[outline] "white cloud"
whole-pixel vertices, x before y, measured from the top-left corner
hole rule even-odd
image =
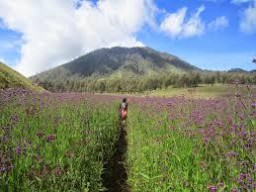
[[[217,30],[225,28],[229,26],[229,22],[227,18],[225,16],[221,16],[212,21],[208,24],[208,28],[213,31],[217,31]]]
[[[204,33],[205,27],[205,25],[200,16],[203,11],[205,10],[205,6],[200,6],[197,11],[188,18],[187,17],[187,12],[188,8],[184,7],[180,9],[175,13],[167,14],[160,26],[160,29],[171,37],[174,38],[176,37],[181,38],[185,38],[195,36],[199,36]]]
[[[160,27],[162,31],[164,31],[170,35],[171,37],[175,37],[181,35],[183,31],[184,26],[184,20],[186,15],[187,9],[186,7],[183,8],[177,11],[177,13],[168,14],[162,23]]]
[[[250,6],[243,11],[241,16],[240,27],[241,31],[246,32],[244,33],[249,33],[253,34],[256,33],[256,2],[254,6]]]
[[[152,0],[101,0],[94,4],[90,1],[72,0],[53,0],[49,1],[41,0],[11,0],[13,1],[0,0],[0,16],[8,28],[16,31],[22,33],[21,58],[16,67],[18,71],[27,76],[34,74],[55,66],[78,56],[92,50],[103,47],[120,46],[142,46],[143,44],[136,39],[136,33],[142,28],[144,24],[155,25],[154,19],[154,15],[157,9]],[[80,8],[75,8],[74,3],[80,1]]]
[[[232,0],[231,2],[238,5],[246,3],[250,5],[249,6],[243,10],[241,11],[240,26],[240,30],[243,32],[247,33],[252,34],[256,33],[256,0]]]

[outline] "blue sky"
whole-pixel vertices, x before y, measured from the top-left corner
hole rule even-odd
[[[172,0],[168,1],[162,0],[158,1],[158,6],[171,12],[175,12],[182,7],[188,7],[188,10],[193,12],[201,5],[205,5],[205,10],[201,15],[202,19],[207,23],[219,16],[224,16],[228,19],[229,23],[228,27],[218,30],[212,31],[208,29],[202,35],[194,37],[178,39],[176,38],[170,38],[164,34],[159,34],[158,32],[147,29],[143,30],[139,35],[139,39],[147,45],[155,48],[164,51],[177,55],[197,66],[202,68],[216,70],[225,70],[236,67],[243,68],[248,70],[256,68],[251,62],[252,58],[256,53],[256,49],[255,45],[256,41],[256,32],[252,33],[242,32],[239,26],[242,11],[248,7],[248,3],[241,4],[237,5],[232,3],[229,1],[220,1],[214,2],[210,1]]]
[[[90,51],[103,47],[122,46],[146,46],[178,56],[196,66],[204,69],[217,70],[227,70],[231,68],[240,68],[251,70],[256,68],[251,61],[256,55],[256,0],[154,0],[108,0],[88,2],[89,1],[74,0],[66,1],[54,0],[47,4],[42,0],[38,0],[37,5],[31,1],[18,1],[21,3],[0,2],[0,60],[27,76],[37,73],[56,66]],[[73,6],[79,1],[80,6]]]

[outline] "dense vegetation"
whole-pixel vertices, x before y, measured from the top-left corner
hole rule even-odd
[[[198,99],[192,99],[186,96],[169,98],[145,97],[128,97],[129,112],[126,124],[128,144],[125,167],[127,167],[129,191],[254,191],[256,186],[255,168],[256,156],[256,134],[255,130],[256,122],[255,103],[254,96],[256,87],[241,85],[237,92],[236,96],[208,100]],[[119,135],[117,106],[116,101],[120,101],[120,97],[99,94],[60,93],[54,94],[50,93],[36,94],[22,90],[9,89],[0,92],[0,103],[2,107],[0,113],[0,191],[99,191],[104,190],[103,173],[107,170],[105,166],[118,147],[115,144]]]
[[[241,86],[243,91],[238,90],[237,97],[230,97],[227,99],[196,100],[183,97],[170,98],[162,99],[158,98],[135,99],[138,105],[130,109],[130,115],[128,121],[128,152],[127,161],[129,169],[128,180],[131,187],[131,191],[228,191],[236,192],[241,191],[256,191],[256,185],[255,165],[256,159],[256,134],[255,130],[256,122],[255,104],[252,95],[252,86]]]
[[[117,127],[118,123],[118,117],[116,113],[116,104],[106,106],[107,101],[105,99],[105,105],[97,106],[91,97],[90,98],[79,95],[61,95],[35,94],[22,90],[14,90],[10,89],[0,94],[0,102],[1,106],[0,121],[0,191],[101,191],[104,187],[101,177],[103,172],[104,163],[114,154],[114,145],[117,139],[118,131]]]
[[[28,79],[23,76],[9,67],[4,64],[0,62],[0,89],[10,88],[15,87],[19,87],[26,88],[34,90],[42,90],[42,89],[36,86],[32,85],[32,84],[31,80]]]
[[[256,73],[252,73],[216,72],[188,72],[190,73],[178,74],[172,73],[168,74],[164,73],[156,75],[146,76],[138,76],[119,78],[110,78],[94,77],[90,77],[80,80],[69,80],[55,81],[47,80],[43,81],[37,80],[36,83],[41,86],[48,90],[55,92],[69,91],[82,92],[141,92],[149,90],[164,89],[171,87],[196,87],[200,84],[206,84],[213,85],[217,83],[227,84],[231,84],[238,80],[242,84],[251,83],[256,85]]]
[[[234,82],[234,80],[239,80],[242,84],[247,83],[252,83],[256,84],[256,74],[247,72],[241,69],[232,69],[227,72],[218,72],[204,71],[182,60],[175,56],[169,54],[156,51],[150,48],[141,48],[137,47],[133,48],[127,48],[115,47],[110,49],[102,49],[89,53],[70,62],[45,72],[39,74],[31,78],[34,82],[48,90],[55,92],[69,91],[82,92],[141,92],[149,90],[162,89],[170,87],[195,87],[199,84],[209,84],[213,85],[217,83],[229,84]]]

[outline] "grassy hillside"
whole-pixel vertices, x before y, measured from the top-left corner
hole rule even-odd
[[[17,87],[26,88],[37,91],[43,90],[43,89],[37,86],[33,85],[31,81],[16,71],[12,69],[6,65],[0,62],[0,89],[10,88]]]

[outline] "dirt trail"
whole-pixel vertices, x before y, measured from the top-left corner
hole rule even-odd
[[[102,175],[104,187],[106,187],[108,192],[130,192],[127,182],[127,174],[125,164],[125,156],[127,149],[127,141],[126,137],[127,133],[125,129],[125,127],[126,126],[120,125],[120,132],[118,140],[115,145],[116,150],[114,155],[110,160],[105,166],[105,173]]]

